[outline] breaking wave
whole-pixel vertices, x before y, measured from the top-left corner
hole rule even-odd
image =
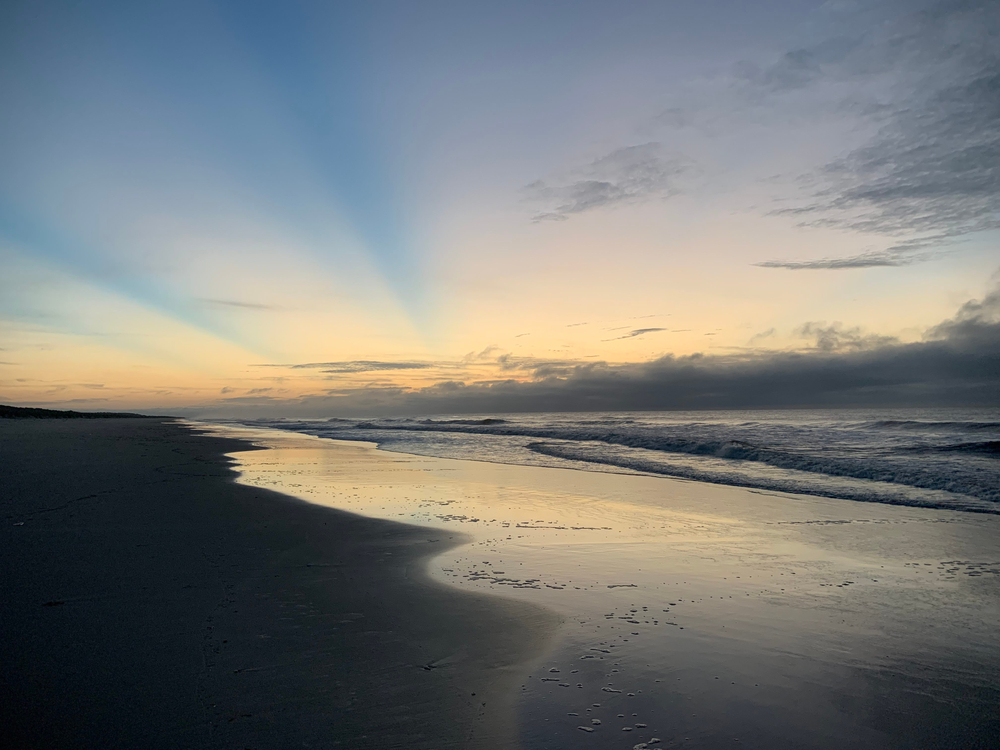
[[[295,420],[264,421],[269,426],[337,439],[372,441],[392,451],[497,462],[637,472],[778,491],[895,504],[938,507],[966,511],[1000,513],[1000,411],[910,410],[887,413],[816,411],[557,414],[459,416],[443,415],[430,418]]]

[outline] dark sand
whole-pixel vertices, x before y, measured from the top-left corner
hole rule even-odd
[[[237,485],[226,452],[248,449],[245,443],[200,435],[167,419],[0,420],[0,580],[4,581],[0,620],[0,720],[6,747],[442,748],[507,747],[517,743],[511,700],[527,663],[541,653],[556,625],[556,615],[529,603],[458,590],[430,580],[424,573],[426,559],[464,541],[461,535],[366,518],[304,502],[263,489]]]

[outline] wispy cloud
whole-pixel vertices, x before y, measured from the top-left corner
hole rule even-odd
[[[645,328],[635,329],[624,335],[603,341],[612,341],[633,338],[656,332],[666,331],[667,329],[659,327],[655,327],[651,328]]]
[[[207,306],[221,308],[231,308],[251,310],[275,310],[280,309],[276,306],[258,303],[233,300],[206,298],[199,298],[198,301]]]
[[[879,128],[869,142],[808,176],[814,188],[799,204],[772,212],[793,218],[803,227],[834,228],[897,239],[888,249],[846,257],[815,260],[769,260],[756,265],[772,268],[834,270],[907,265],[937,257],[963,236],[1000,228],[1000,105],[1000,5],[992,0],[948,1],[901,17],[865,34],[790,53],[772,68],[747,77],[768,87],[797,88],[825,80],[891,75],[896,93],[865,114]]]
[[[912,264],[919,259],[915,256],[903,253],[886,251],[875,251],[851,256],[808,260],[774,260],[759,262],[752,265],[767,268],[779,268],[791,270],[841,270],[883,267],[894,267]]]
[[[691,161],[678,156],[665,157],[661,143],[651,142],[617,149],[562,177],[547,181],[537,180],[524,187],[522,191],[529,202],[541,207],[533,217],[533,221],[565,220],[573,215],[596,209],[666,197],[679,193],[678,178],[691,169]]]
[[[756,342],[762,341],[772,337],[777,333],[776,329],[772,327],[766,330],[753,335],[748,342],[753,345]]]
[[[338,374],[372,372],[376,371],[413,370],[427,369],[438,366],[434,363],[426,362],[404,361],[395,362],[368,360],[352,360],[346,361],[320,362],[293,364],[256,364],[255,367],[272,367],[292,369],[313,369],[320,370],[327,374]]]
[[[503,351],[496,345],[490,345],[478,352],[470,352],[466,354],[462,361],[465,364],[481,361],[495,359],[493,358]]]

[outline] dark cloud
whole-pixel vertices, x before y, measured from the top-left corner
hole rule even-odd
[[[815,340],[813,346],[803,351],[753,351],[722,355],[666,356],[649,362],[616,365],[603,362],[517,360],[503,354],[501,365],[511,371],[530,371],[530,381],[511,379],[477,383],[448,380],[423,389],[371,388],[332,391],[325,397],[275,401],[274,415],[387,414],[676,409],[813,407],[868,407],[953,405],[1000,406],[1000,289],[976,301],[965,304],[954,317],[929,329],[923,341],[906,344],[835,324],[806,323],[798,332]]]
[[[676,178],[690,170],[691,165],[688,160],[677,157],[665,158],[661,144],[655,142],[621,148],[595,160],[585,167],[553,183],[538,180],[522,188],[527,200],[542,208],[533,217],[533,221],[566,220],[572,215],[599,208],[642,201],[655,197],[666,197],[679,193]]]
[[[612,341],[632,338],[645,335],[651,333],[664,331],[668,329],[657,327],[652,328],[647,328],[635,329],[624,335],[606,340],[604,341]]]
[[[971,301],[962,306],[955,317],[929,329],[927,337],[931,340],[939,340],[960,342],[968,348],[981,348],[986,350],[997,345],[997,332],[1000,328],[1000,288],[990,293],[982,301]]]
[[[1000,292],[995,292],[981,301],[966,304],[956,316],[930,330],[926,341],[904,345],[890,338],[867,335],[857,329],[811,324],[802,330],[815,337],[816,345],[811,351],[722,356],[695,355],[684,357],[667,356],[648,363],[624,365],[576,364],[564,376],[525,383],[507,382],[486,386],[466,385],[453,389],[448,399],[429,391],[410,394],[398,406],[434,411],[457,411],[721,408],[804,406],[863,406],[961,404],[971,405],[1000,404]]]

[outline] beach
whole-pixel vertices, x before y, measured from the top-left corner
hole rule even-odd
[[[445,551],[430,562],[429,575],[466,591],[494,593],[554,610],[563,622],[542,661],[523,678],[517,709],[521,742],[525,748],[743,747],[766,748],[988,748],[1000,746],[1000,651],[996,639],[1000,600],[1000,541],[997,516],[770,492],[651,476],[492,463],[386,452],[371,444],[320,439],[289,432],[225,427],[219,433],[241,434],[270,450],[236,455],[244,484],[273,489],[370,516],[467,533],[472,543]]]
[[[816,748],[1000,748],[1000,643],[1000,518],[990,515],[794,495],[637,474],[514,465],[387,452],[369,443],[337,441],[277,430],[153,420],[0,420],[3,499],[3,719],[16,747],[153,747]]]
[[[325,508],[270,491],[235,484],[232,463],[223,453],[250,449],[250,444],[200,435],[167,419],[0,420],[0,495],[3,499],[2,576],[0,711],[8,748],[102,747],[379,747],[510,747],[516,744],[512,715],[518,666],[538,655],[556,628],[557,615],[536,605],[463,592],[425,577],[425,559],[465,540],[460,534],[442,534]]]

